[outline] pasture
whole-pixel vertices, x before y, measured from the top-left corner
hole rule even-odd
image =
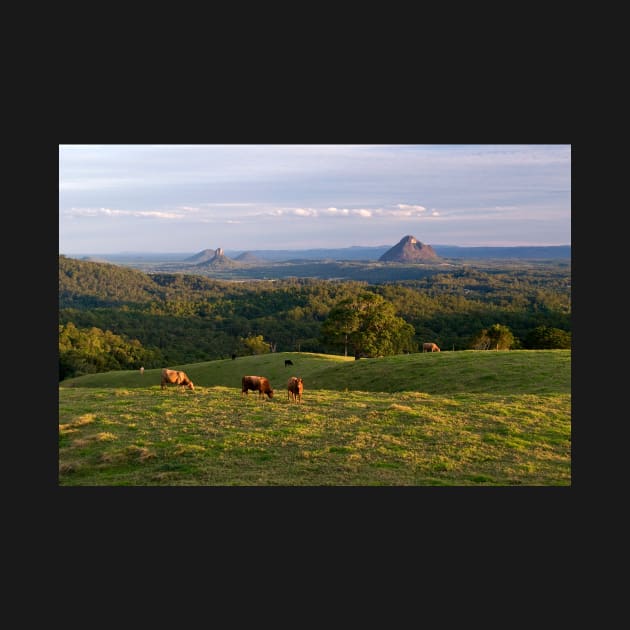
[[[83,376],[62,382],[59,388],[59,486],[571,486],[571,350],[471,351],[422,353],[356,361],[342,356],[301,353],[275,353],[168,367],[185,371],[194,383],[195,390],[160,389],[160,369],[113,372]],[[241,395],[241,378],[245,373],[268,377],[275,391],[273,400]],[[290,375],[304,378],[303,403],[288,400],[286,385]]]

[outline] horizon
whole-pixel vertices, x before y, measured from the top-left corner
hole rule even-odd
[[[571,145],[88,145],[59,145],[59,251],[68,255],[175,254],[222,248],[231,251],[330,249],[354,247],[392,247],[401,240],[401,234],[413,235],[424,244],[447,247],[557,247],[571,244]]]
[[[155,256],[163,254],[171,256],[178,255],[190,256],[199,254],[205,251],[214,251],[220,248],[220,247],[209,247],[194,251],[180,251],[144,250],[140,251],[132,250],[128,250],[112,252],[59,252],[60,255],[71,256],[100,256],[147,255]],[[300,252],[314,250],[325,250],[329,249],[334,250],[360,248],[372,249],[385,248],[394,248],[398,243],[392,244],[370,245],[368,246],[358,245],[335,247],[282,248],[247,249],[237,248],[222,248],[224,252],[228,251],[237,254],[249,252],[263,251],[268,252]],[[441,243],[434,244],[424,243],[433,247],[472,249],[489,249],[529,248],[538,247],[542,248],[559,247],[572,247],[571,243],[566,243],[547,245],[484,246],[464,246]]]

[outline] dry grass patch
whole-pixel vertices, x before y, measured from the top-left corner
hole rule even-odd
[[[100,459],[101,462],[111,464],[118,464],[137,461],[145,461],[156,457],[156,453],[148,448],[135,445],[130,445],[122,450],[114,451],[108,451],[101,454]]]
[[[96,419],[96,414],[92,413],[88,413],[78,417],[75,421],[59,424],[59,431],[69,433],[76,431],[75,430],[79,427],[93,423]]]
[[[94,437],[98,441],[113,441],[118,439],[117,436],[110,432],[100,432]]]
[[[65,461],[59,465],[58,469],[60,475],[66,475],[74,473],[81,467],[81,463],[76,461]]]
[[[71,424],[78,426],[89,424],[94,422],[96,418],[96,414],[92,413],[88,413],[81,416],[74,422]]]
[[[146,447],[142,447],[135,445],[131,445],[126,451],[128,455],[131,459],[137,459],[143,461],[155,458],[157,454]]]
[[[396,403],[389,406],[388,409],[395,411],[398,411],[413,414],[417,414],[417,411],[411,407],[410,407],[406,405],[396,404]]]
[[[175,456],[183,456],[199,454],[205,453],[207,449],[202,446],[194,444],[179,444],[176,448],[174,452]]]

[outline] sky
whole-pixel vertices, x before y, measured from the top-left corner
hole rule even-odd
[[[172,253],[196,253],[206,249],[249,251],[395,245],[407,234],[428,245],[491,246],[567,245],[571,243],[571,145],[446,144],[430,145],[218,144],[92,145],[59,144],[59,254]]]

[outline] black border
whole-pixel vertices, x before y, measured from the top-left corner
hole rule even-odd
[[[569,144],[570,118],[567,114],[567,95],[542,94],[525,83],[522,93],[517,86],[483,95],[484,84],[476,85],[472,77],[445,90],[423,90],[419,99],[413,92],[419,76],[410,74],[404,84],[392,80],[386,87],[352,82],[339,91],[322,91],[318,85],[269,98],[270,89],[256,95],[243,90],[229,94],[214,89],[211,105],[207,98],[176,99],[175,95],[155,106],[156,91],[136,99],[102,99],[99,107],[73,105],[64,117],[56,142],[47,146],[45,169],[49,187],[38,189],[45,225],[42,252],[51,259],[38,271],[46,276],[45,300],[53,301],[51,311],[58,313],[57,246],[47,236],[58,230],[58,219],[50,208],[58,191],[58,144],[226,143],[401,144]],[[506,540],[510,548],[527,545],[525,537],[566,536],[576,487],[408,488],[168,488],[61,488],[57,486],[58,316],[42,325],[46,333],[40,344],[48,373],[46,397],[35,396],[45,406],[35,415],[47,426],[43,457],[45,486],[54,504],[54,517],[68,528],[88,525],[121,539],[118,533],[131,527],[144,539],[157,529],[185,541],[220,530],[229,536],[269,534],[276,542],[284,536],[296,542],[296,528],[306,536],[347,541],[368,536],[376,546],[388,541],[394,546],[402,539],[435,548],[427,532],[442,544],[465,539],[472,546]],[[41,295],[38,291],[34,312],[40,312]],[[571,469],[578,470],[574,455]],[[81,102],[91,102],[89,93]]]

